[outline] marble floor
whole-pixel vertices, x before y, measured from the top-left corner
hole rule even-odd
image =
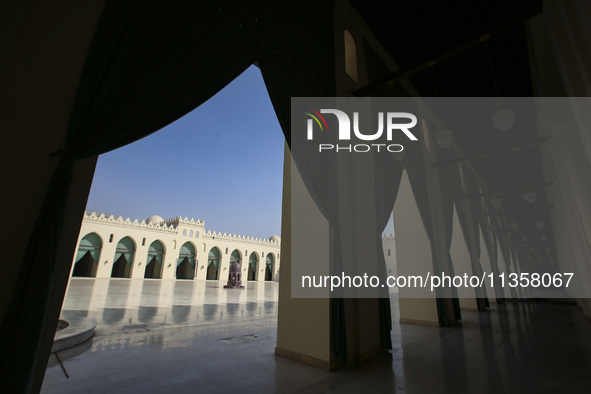
[[[278,283],[248,283],[245,290],[226,290],[217,283],[208,282],[113,279],[80,279],[71,279],[63,306],[62,316],[83,316],[95,319],[98,323],[94,338],[80,345],[57,353],[65,370],[58,364],[56,355],[51,354],[42,389],[42,393],[223,393],[228,392],[287,393],[291,392],[314,393],[402,392],[409,393],[591,393],[591,323],[577,306],[563,304],[514,302],[492,306],[488,313],[463,312],[463,327],[437,328],[398,323],[397,298],[392,296],[394,327],[392,335],[394,348],[391,354],[361,365],[352,365],[337,372],[326,372],[275,356]]]

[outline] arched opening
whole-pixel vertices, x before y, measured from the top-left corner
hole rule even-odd
[[[108,264],[111,264],[112,270],[111,276],[116,277],[131,277],[132,275],[133,264],[135,259],[135,252],[137,251],[137,247],[135,242],[133,242],[134,244],[128,246],[124,245],[120,245],[116,242],[116,247],[117,251],[110,250],[109,253],[113,259],[109,259]],[[221,270],[220,267],[220,255],[218,252],[218,256],[214,256],[215,267],[216,269],[215,275],[212,279],[218,279]],[[149,195],[154,194],[159,194],[152,191],[141,188],[137,188],[141,194]],[[147,251],[141,251],[140,259],[144,265],[144,270],[149,263],[149,261],[144,259],[146,255],[141,256],[143,253],[147,253]],[[166,252],[170,253],[172,250],[168,250],[170,245],[166,239]],[[172,251],[177,252],[176,240]],[[165,189],[160,185],[156,189],[163,190]],[[136,277],[137,276],[141,277],[141,271],[136,273]],[[168,256],[169,260],[174,258],[174,252],[172,256]],[[255,128],[262,129],[257,123]],[[104,255],[102,258],[101,265],[105,260]],[[127,283],[130,281],[118,281],[121,283]],[[118,191],[119,196],[120,194],[119,200],[123,194]],[[153,156],[147,154],[144,156]],[[137,238],[141,241],[142,243],[141,238]],[[278,168],[281,166],[274,166]],[[255,155],[248,155],[251,156],[257,156]],[[115,243],[113,238],[112,242]],[[258,157],[257,160],[261,160]],[[135,240],[135,234],[133,239]],[[149,237],[146,239],[149,241]],[[107,275],[108,273],[108,267],[107,269]],[[148,246],[150,243],[148,241]],[[115,258],[112,256],[115,255]],[[129,160],[130,162],[133,160]],[[70,263],[69,261],[66,263]]]
[[[207,273],[206,280],[215,280],[219,279],[219,269],[221,258],[221,252],[217,247],[213,247],[209,252],[208,257]]]
[[[130,278],[135,254],[135,244],[133,240],[129,237],[125,237],[118,242],[114,259],[111,275],[112,278]]]
[[[162,278],[162,268],[164,257],[164,248],[163,244],[159,241],[155,241],[150,244],[147,257],[147,265],[146,265],[144,278],[149,278],[158,279]]]
[[[176,324],[187,320],[180,317],[192,307],[183,303],[192,300],[203,299],[194,297],[202,292],[208,296],[203,298],[209,304],[204,308],[208,314],[204,316],[191,314],[191,318],[195,317],[206,320],[215,321],[224,319],[228,314],[224,306],[228,301],[226,297],[220,297],[216,290],[224,285],[227,278],[226,276],[222,277],[223,273],[228,271],[228,266],[233,249],[227,248],[227,256],[223,256],[226,251],[226,246],[221,245],[212,251],[212,259],[208,259],[210,249],[217,245],[211,245],[216,242],[220,243],[217,236],[212,241],[212,237],[207,235],[207,229],[199,227],[200,232],[204,233],[202,244],[202,249],[199,259],[195,259],[195,271],[198,275],[191,275],[194,280],[185,279],[181,279],[183,275],[180,271],[184,268],[189,268],[186,260],[179,268],[177,261],[181,253],[181,246],[187,241],[183,242],[182,232],[183,228],[181,227],[179,232],[173,235],[168,233],[163,227],[164,220],[162,221],[160,230],[154,225],[145,231],[150,231],[152,235],[144,234],[133,236],[134,242],[137,237],[140,246],[145,235],[146,239],[146,244],[138,250],[136,246],[136,252],[141,252],[137,262],[135,262],[135,266],[139,267],[134,277],[142,278],[141,274],[141,270],[146,270],[146,266],[150,263],[151,259],[147,259],[148,250],[142,248],[149,247],[152,242],[158,239],[164,246],[165,254],[162,262],[164,266],[162,269],[161,279],[155,280],[151,279],[147,282],[144,278],[144,283],[150,283],[155,286],[161,285],[161,287],[157,287],[155,291],[149,293],[150,297],[139,297],[140,305],[137,307],[146,308],[157,308],[149,311],[158,313],[155,318],[151,313],[144,315],[142,313],[142,318],[149,319],[153,319],[152,323],[156,323],[161,316],[168,316],[167,324]],[[281,165],[283,158],[283,141],[279,141],[280,144],[274,143],[273,147],[269,149],[259,141],[256,148],[265,151],[265,165],[270,165],[269,172],[265,171],[265,174],[274,173],[274,179],[279,179],[278,187],[273,189],[279,191],[276,195],[275,201],[281,201],[281,177],[284,172],[275,170],[282,167]],[[239,187],[233,186],[229,192],[224,188],[228,183],[222,178],[216,182],[203,180],[203,184],[216,185],[222,189],[212,189],[213,192],[203,193],[206,195],[214,195],[213,200],[218,199],[222,196],[231,196],[238,201],[246,201],[247,199],[235,190],[247,190],[240,185]],[[140,282],[134,281],[114,281],[117,283],[130,285],[129,292],[113,293],[113,299],[117,305],[124,300],[128,300],[134,303],[134,307],[138,300],[137,294],[139,287],[136,285],[142,281],[138,279]],[[170,163],[171,168],[166,174],[177,174],[177,163],[162,156],[162,152],[158,153],[158,148],[155,153],[154,151],[146,152],[145,147],[139,150],[137,157],[151,157],[150,162],[157,162],[156,167],[162,166],[164,162]],[[173,186],[165,185],[166,180],[162,178],[174,178],[170,176],[159,177],[157,190],[176,190],[173,195],[181,195],[189,200],[195,199],[197,193],[193,190],[185,189],[185,185],[195,183],[193,182],[186,182],[181,191]],[[134,185],[133,187],[137,192],[137,196],[130,193],[126,195],[135,202],[139,202],[142,196],[150,197],[155,195],[150,190],[146,190],[143,185]],[[178,293],[179,297],[173,297],[172,306],[172,316],[170,313],[170,286],[164,278],[172,278],[174,274],[176,280],[172,282],[172,287],[176,282],[175,292],[180,286],[186,291]],[[260,159],[257,155],[245,155],[249,157],[242,159],[238,159],[240,157],[239,152],[232,152],[231,156],[237,158],[237,162],[241,165],[240,169],[246,168],[247,161],[254,157],[253,163],[258,166]],[[217,166],[210,164],[216,162],[215,156],[219,156],[220,146],[215,146],[211,150],[207,149],[210,153],[217,151],[218,153],[212,157],[207,157],[205,164],[205,168],[210,169],[213,174],[219,176],[213,168]],[[276,299],[271,298],[275,293],[256,291],[254,296],[258,301],[253,303],[257,306],[259,302],[263,303],[263,298],[272,302],[276,302]],[[255,248],[254,244],[248,244],[253,246],[245,247],[241,246],[241,264],[246,264],[241,269],[247,269],[246,261],[250,254],[242,251],[248,249],[251,253]],[[200,160],[207,154],[202,152],[195,156],[190,152],[182,155],[195,161],[197,166],[201,166]],[[229,216],[236,217],[237,213],[231,209],[238,204],[226,203],[227,207],[223,209]],[[149,174],[154,175],[158,168],[153,168],[142,163],[140,167]],[[199,247],[198,243],[200,236],[193,227],[193,236],[191,239],[196,249]],[[265,196],[270,195],[273,188],[270,184],[270,179],[265,178]],[[210,202],[202,204],[207,207],[207,214],[213,216],[215,206]],[[229,180],[243,178],[246,174],[233,172],[232,174],[228,174]],[[108,163],[115,167],[119,173],[123,171],[126,164],[124,163]],[[256,269],[260,271],[264,266],[260,267],[264,262],[257,250],[258,261]],[[184,146],[196,146],[198,141],[190,140],[185,140]],[[255,279],[263,280],[264,276],[263,272],[259,272],[255,274]],[[118,321],[128,321],[128,315],[120,316],[117,314]],[[224,230],[240,231],[229,226],[219,226]],[[111,244],[114,250],[121,236],[120,232],[118,238],[113,240],[114,245]],[[263,234],[273,234],[278,232],[276,229],[272,231],[259,231]],[[139,315],[133,314],[129,317],[133,320],[139,321]],[[231,148],[231,141],[225,141],[224,145],[226,149]],[[264,203],[265,210],[273,210],[270,204]],[[166,211],[158,206],[149,209],[156,211]],[[214,140],[219,140],[216,135],[210,136],[205,136],[206,133],[201,133],[207,138],[210,137]],[[276,289],[275,282],[267,283],[267,287],[272,287]],[[249,207],[244,208],[240,207],[239,211],[249,212]],[[257,179],[249,181],[247,186],[254,185]],[[113,160],[113,156],[105,157],[105,162]],[[113,252],[111,248],[108,253],[112,256],[108,259],[110,265]],[[125,159],[128,163],[132,153],[128,153]],[[254,138],[266,141],[269,138],[265,138],[257,136]],[[261,127],[254,124],[253,129],[258,131]],[[241,304],[232,303],[236,301],[230,299],[230,306]],[[180,213],[191,212],[184,209],[179,209]],[[174,219],[165,224],[168,226],[175,221]],[[101,257],[101,266],[104,262],[106,257]],[[247,230],[243,230],[244,234],[252,234]],[[176,202],[172,201],[167,204],[172,204],[176,207]],[[189,180],[191,177],[191,173],[185,175]],[[270,156],[274,156],[277,161],[272,161]],[[256,152],[254,148],[250,148],[249,152]],[[189,229],[187,229],[187,237],[190,237]],[[109,178],[115,178],[114,175],[109,174]],[[243,149],[244,145],[240,142],[240,148]],[[258,201],[261,199],[257,196],[254,201]],[[258,69],[254,68],[254,72],[259,73]],[[196,278],[203,279],[203,282],[198,281]],[[141,175],[132,179],[142,178]],[[155,154],[160,160],[155,160]],[[267,180],[269,180],[269,186],[267,189]],[[251,207],[255,205],[251,202],[249,204]],[[105,302],[105,305],[110,306],[110,303]],[[199,118],[203,116],[203,113],[199,114]],[[148,212],[141,217],[148,216]],[[261,306],[257,311],[263,310]],[[240,316],[240,312],[238,312],[236,317]],[[174,134],[174,129],[169,132]],[[230,241],[226,244],[229,248]],[[210,299],[210,294],[215,296]],[[255,111],[258,117],[259,111]],[[276,117],[273,113],[273,121]],[[238,128],[234,127],[232,129],[238,130]],[[247,193],[251,195],[258,193]],[[136,330],[140,331],[143,329],[139,328]],[[217,313],[210,312],[217,310]],[[220,133],[224,130],[220,128]],[[275,156],[280,156],[279,160]],[[211,212],[208,207],[212,207]],[[243,270],[242,274],[247,274]],[[215,217],[224,217],[218,215]],[[206,275],[209,280],[206,281]],[[222,279],[224,283],[220,284]],[[253,238],[252,242],[256,243]],[[254,298],[249,295],[250,299]],[[249,172],[257,172],[252,170]],[[160,195],[159,199],[163,199]],[[240,246],[235,244],[232,246]],[[137,264],[141,261],[141,265]],[[251,286],[255,285],[251,282]],[[265,84],[262,84],[263,89]],[[208,143],[207,146],[212,146]],[[156,174],[161,174],[157,171]],[[169,308],[167,313],[166,308]],[[133,218],[131,220],[133,224]],[[177,273],[177,267],[179,272]],[[160,307],[154,306],[159,305]],[[226,241],[221,242],[226,243]]]
[[[89,233],[81,239],[75,260],[74,270],[73,271],[72,276],[77,277],[96,277],[96,273],[100,256],[102,245],[102,239],[95,233]]]
[[[179,253],[179,257],[177,261],[176,276],[177,279],[188,279],[192,280],[195,275],[195,264],[196,256],[195,247],[189,242],[187,242],[181,246]]]
[[[258,263],[258,257],[256,253],[252,252],[249,257],[249,264],[248,269],[247,280],[251,281],[255,281],[256,280],[256,276]]]
[[[273,280],[274,266],[274,257],[272,253],[268,253],[266,259],[265,280],[266,281],[271,281]]]

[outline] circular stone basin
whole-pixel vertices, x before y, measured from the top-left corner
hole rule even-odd
[[[75,346],[89,339],[93,336],[96,325],[96,320],[72,316],[68,321],[64,320],[63,318],[59,320],[56,331],[51,352],[56,352],[71,347]]]
[[[70,325],[70,323],[64,320],[58,320],[57,329],[56,327],[56,332],[60,331],[64,329]]]

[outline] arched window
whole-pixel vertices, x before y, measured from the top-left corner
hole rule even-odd
[[[96,277],[96,273],[102,246],[102,239],[95,233],[89,233],[81,239],[75,259],[75,264],[72,276],[79,277]]]
[[[150,244],[147,257],[147,261],[144,278],[155,278],[159,279],[162,278],[162,267],[165,253],[163,244],[157,240]]]
[[[133,266],[134,259],[135,253],[135,242],[129,237],[125,237],[119,241],[116,248],[116,252],[113,261],[114,261],[112,269],[111,278],[130,278]]]
[[[182,232],[182,236],[186,237],[187,235],[187,231],[185,228]]]
[[[356,44],[354,38],[348,30],[344,30],[344,35],[345,62],[345,70],[348,76],[352,78],[356,82],[358,82],[358,74],[357,61]]]
[[[195,275],[195,270],[196,254],[195,247],[189,242],[185,242],[181,247],[179,253],[179,258],[177,259],[176,278],[179,279],[188,279],[192,280]]]
[[[189,237],[193,238],[191,237],[193,237],[193,232],[191,229],[189,232]]]

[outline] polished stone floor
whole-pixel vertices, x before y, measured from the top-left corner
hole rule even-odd
[[[42,393],[218,393],[233,392],[282,393],[293,392],[316,393],[402,392],[413,393],[591,393],[591,323],[576,306],[545,303],[510,303],[492,306],[489,313],[463,312],[463,327],[441,328],[419,326],[397,323],[397,298],[392,296],[394,322],[392,354],[362,365],[354,365],[336,372],[327,372],[274,356],[278,291],[277,283],[249,283],[245,290],[228,290],[209,282],[108,279],[72,279],[63,306],[63,316],[88,316],[98,322],[95,337],[78,347],[58,352],[68,377],[58,363],[55,355],[51,355],[42,389]]]

